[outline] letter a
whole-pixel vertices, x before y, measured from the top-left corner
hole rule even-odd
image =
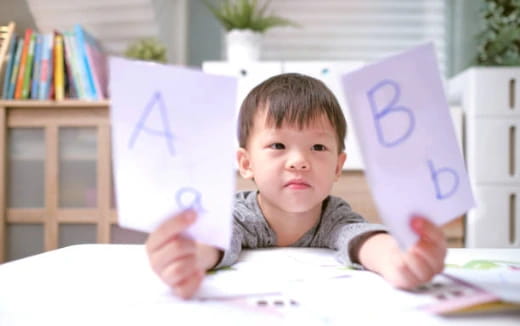
[[[156,92],[148,104],[145,108],[139,120],[132,133],[129,143],[129,148],[133,148],[141,131],[145,132],[151,135],[162,137],[166,139],[167,146],[169,151],[172,156],[174,155],[173,139],[174,137],[170,129],[169,121],[168,120],[167,109],[160,93]],[[146,120],[154,107],[157,102],[160,111],[162,124],[163,124],[163,130],[159,130],[150,128],[145,126]]]
[[[429,160],[428,163],[430,170],[432,181],[434,185],[436,194],[436,198],[440,200],[448,198],[453,195],[457,189],[459,184],[459,177],[455,170],[446,167],[435,170],[432,160]],[[447,173],[451,175],[453,180],[452,186],[450,190],[443,193],[442,194],[441,187],[439,180],[441,173],[445,174]]]
[[[367,93],[368,98],[373,115],[378,138],[380,144],[385,147],[392,147],[399,144],[408,138],[414,129],[415,120],[412,111],[408,108],[401,106],[395,106],[399,99],[400,95],[400,87],[395,81],[389,80],[383,80],[370,89]],[[401,136],[392,140],[385,139],[382,126],[383,118],[391,114],[395,114],[396,113],[406,113],[408,120],[408,126]],[[375,93],[385,86],[391,87],[394,91],[394,95],[388,104],[380,110],[375,100]]]

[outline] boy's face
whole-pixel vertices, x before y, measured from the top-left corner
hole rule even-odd
[[[300,130],[298,126],[284,125],[277,129],[273,126],[267,126],[266,121],[267,110],[262,110],[256,114],[253,127],[248,140],[247,149],[240,148],[237,155],[241,175],[245,178],[253,178],[260,192],[261,202],[268,205],[272,205],[286,212],[295,213],[305,212],[319,205],[329,194],[333,184],[340,176],[346,157],[345,153],[338,154],[338,143],[335,131],[331,124],[325,116],[321,117],[307,126]]]

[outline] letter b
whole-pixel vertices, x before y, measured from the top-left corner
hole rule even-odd
[[[367,94],[373,116],[378,139],[380,144],[385,147],[392,147],[401,143],[409,137],[414,129],[415,121],[413,113],[409,108],[402,106],[396,106],[400,96],[400,89],[399,84],[392,80],[383,80],[370,89]],[[390,117],[390,114],[399,114],[397,113],[403,114],[404,113],[407,120],[407,128],[397,137],[394,135],[391,137],[383,132],[383,122],[385,117]],[[390,87],[393,92],[393,96],[387,105],[380,108],[375,99],[375,94],[385,87]]]
[[[432,181],[434,185],[436,194],[436,198],[440,200],[448,198],[452,196],[456,191],[458,187],[459,183],[459,177],[455,170],[446,167],[442,168],[436,170],[431,159],[430,161],[429,159],[428,164],[430,170]],[[441,188],[440,180],[441,173],[447,176],[451,175],[453,180],[452,184],[451,189],[445,189],[444,193]],[[446,180],[446,178],[443,179]]]

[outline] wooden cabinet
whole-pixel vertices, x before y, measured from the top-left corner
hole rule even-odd
[[[29,232],[34,237],[43,239],[41,250],[50,250],[60,247],[60,228],[73,224],[87,224],[95,227],[95,242],[106,243],[111,241],[111,224],[116,221],[111,178],[110,135],[108,112],[109,102],[84,102],[71,100],[58,102],[50,101],[0,101],[0,149],[4,154],[1,161],[0,178],[2,189],[0,200],[0,261],[6,260],[6,245],[9,238],[8,230],[11,226],[14,232],[22,225],[34,225],[41,226],[40,231]]]

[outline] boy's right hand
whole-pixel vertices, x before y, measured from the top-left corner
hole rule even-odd
[[[146,243],[146,249],[152,269],[156,272],[163,281],[173,288],[175,293],[182,298],[186,299],[192,296],[198,289],[204,277],[206,269],[212,268],[217,262],[219,255],[218,249],[200,244],[195,241],[184,236],[181,234],[196,220],[196,212],[189,210],[181,213],[169,219],[153,232],[149,236]]]

